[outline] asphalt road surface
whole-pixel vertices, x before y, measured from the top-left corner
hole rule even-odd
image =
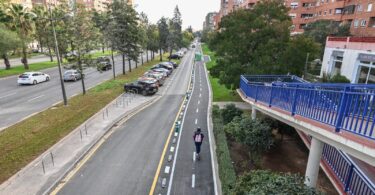
[[[50,107],[56,103],[62,101],[62,94],[60,81],[57,68],[51,68],[41,71],[51,76],[51,80],[48,82],[40,83],[36,85],[25,85],[19,86],[17,83],[17,76],[13,76],[4,78],[0,78],[0,131],[5,128],[14,124],[22,120],[32,114],[43,110]],[[86,89],[95,86],[100,83],[113,77],[113,70],[105,71],[101,73],[94,68],[84,69]],[[68,98],[69,97],[82,92],[81,81],[76,82],[65,82],[65,86]],[[122,56],[115,56],[115,68],[117,74],[122,74]],[[132,70],[136,64],[132,61]],[[128,70],[128,62],[126,62],[126,70]],[[144,56],[144,60],[146,60],[146,56]],[[139,67],[140,63],[138,63]]]
[[[177,113],[185,95],[190,77],[190,73],[192,69],[194,50],[188,52],[182,60],[181,64],[174,72],[169,80],[171,84],[166,90],[164,95],[157,102],[138,113],[117,129],[96,152],[90,159],[74,176],[61,190],[58,194],[79,194],[83,195],[104,194],[123,194],[127,195],[144,194],[148,194],[159,162],[162,151]]]

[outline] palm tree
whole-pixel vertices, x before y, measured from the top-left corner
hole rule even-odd
[[[11,29],[16,31],[18,34],[21,40],[22,44],[22,58],[21,60],[24,65],[25,70],[26,69],[30,69],[29,68],[27,60],[27,47],[28,39],[31,34],[33,30],[33,18],[37,16],[32,12],[30,12],[27,8],[20,4],[11,4],[6,11],[6,13],[10,19],[8,25]]]
[[[50,33],[49,32],[49,27],[50,21],[48,20],[49,16],[49,14],[47,10],[44,6],[34,6],[32,10],[36,15],[33,19],[35,26],[35,31],[34,35],[37,40],[38,40],[41,51],[43,54],[43,47],[47,47],[51,63],[53,60],[53,58],[51,49],[50,45],[51,45],[49,38]]]

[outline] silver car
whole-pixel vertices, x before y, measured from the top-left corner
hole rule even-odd
[[[81,79],[81,75],[79,71],[75,70],[68,70],[64,72],[64,81],[76,81],[80,79]]]

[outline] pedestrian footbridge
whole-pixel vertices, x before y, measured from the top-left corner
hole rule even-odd
[[[256,75],[248,76],[242,75],[240,81],[240,87],[238,91],[244,101],[252,105],[252,117],[255,118],[258,111],[294,127],[306,145],[310,149],[306,171],[306,184],[312,187],[316,186],[320,165],[340,193],[345,194],[375,195],[375,120],[375,85],[347,84],[309,83],[298,77],[291,75]]]

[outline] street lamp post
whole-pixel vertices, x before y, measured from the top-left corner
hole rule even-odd
[[[64,105],[67,106],[67,98],[64,84],[64,80],[63,79],[61,66],[60,55],[58,47],[58,43],[56,35],[56,33],[53,20],[52,15],[51,7],[49,5],[49,11],[51,24],[52,26],[54,39],[55,49],[57,57],[58,67],[60,80],[62,92],[63,97]]]

